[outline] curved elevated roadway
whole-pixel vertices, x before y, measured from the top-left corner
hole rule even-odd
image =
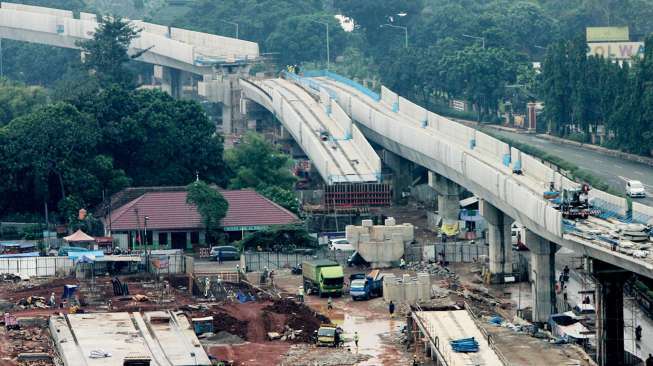
[[[381,172],[381,163],[380,159],[358,129],[334,101],[327,94],[318,99],[293,82],[284,78],[261,80],[248,80],[244,79],[240,81],[243,97],[251,100],[266,108],[276,116],[311,160],[327,184],[348,182],[352,183],[377,182]]]
[[[259,51],[257,43],[165,26],[134,20],[132,24],[142,30],[138,38],[132,41],[129,51],[132,55],[146,50],[137,60],[202,75],[211,73],[213,65],[226,62],[234,62],[251,61],[259,57]],[[3,2],[0,5],[0,38],[3,38],[68,48],[78,49],[76,42],[91,38],[98,24],[96,14],[82,13],[76,18],[72,11]]]
[[[513,174],[514,160],[506,165],[502,160],[503,151],[496,151],[491,144],[503,149],[501,143],[486,135],[415,106],[403,107],[397,100],[401,98],[384,88],[382,94],[376,98],[363,88],[342,80],[318,75],[312,79],[336,95],[338,103],[358,124],[366,137],[393,152],[455,182],[471,191],[480,198],[489,202],[539,236],[577,252],[653,279],[653,258],[640,259],[623,253],[616,252],[594,240],[587,240],[564,232],[561,215],[541,196],[550,183],[526,172],[522,175]],[[517,154],[523,163],[528,157],[524,154]],[[516,153],[514,147],[510,153],[514,157]],[[572,183],[563,179],[563,185]],[[486,147],[479,145],[487,141]]]

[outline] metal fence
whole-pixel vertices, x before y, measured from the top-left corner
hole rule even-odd
[[[284,268],[290,268],[298,265],[305,261],[319,259],[327,259],[335,261],[343,265],[347,265],[347,259],[351,256],[352,252],[348,251],[317,251],[315,255],[293,254],[273,252],[245,252],[243,255],[247,271],[256,271],[263,270],[266,266],[269,270]]]
[[[414,245],[406,249],[406,257],[407,261],[420,261],[437,260],[438,254],[444,254],[444,260],[451,262],[471,262],[478,261],[481,256],[487,256],[489,250],[482,240],[477,240],[474,244],[470,244],[468,241],[462,242],[430,243],[419,245]]]
[[[76,268],[74,260],[64,256],[52,256],[48,257],[38,257],[6,258],[0,259],[0,274],[17,274],[30,277],[67,276],[72,275]],[[184,256],[180,254],[156,257],[161,261],[156,266],[151,263],[149,270],[151,272],[163,275],[181,273],[185,273],[186,262]],[[95,272],[105,272],[107,271],[99,271],[114,261],[97,261],[92,267]],[[130,267],[132,272],[144,270],[143,266],[139,266],[139,262],[126,262],[136,264]]]
[[[0,273],[20,274],[22,276],[36,277],[43,276],[67,275],[71,273],[74,267],[74,261],[66,257],[26,257],[24,258],[10,258],[0,259]]]

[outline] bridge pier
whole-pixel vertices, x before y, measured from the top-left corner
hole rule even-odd
[[[173,98],[178,99],[182,97],[182,90],[183,85],[182,80],[182,71],[177,69],[171,68],[166,66],[154,65],[154,77],[161,82],[161,89],[165,92],[171,95]]]
[[[597,362],[599,366],[618,365],[624,365],[624,324],[623,301],[623,288],[626,281],[631,275],[631,273],[613,265],[593,258],[591,272],[596,282],[596,329],[597,351]]]
[[[555,273],[555,254],[559,248],[558,245],[541,237],[529,230],[526,230],[525,243],[529,248],[531,255],[531,273],[530,277],[533,303],[532,310],[533,322],[540,323],[544,323],[548,322],[550,315],[557,313],[555,289],[556,278]]]
[[[479,205],[481,214],[487,223],[488,227],[489,263],[490,279],[490,283],[504,283],[504,276],[512,274],[512,251],[511,226],[514,220],[510,217],[488,202],[484,200],[479,200]]]
[[[437,193],[437,201],[438,213],[443,220],[454,221],[458,220],[460,208],[460,195],[464,189],[461,186],[447,178],[431,171],[428,171],[428,183]]]
[[[403,197],[403,193],[409,191],[413,181],[413,169],[414,163],[388,150],[383,150],[382,159],[385,164],[392,170],[394,176],[393,179],[393,200],[397,202],[401,201]]]

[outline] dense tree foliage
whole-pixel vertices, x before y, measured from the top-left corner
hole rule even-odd
[[[26,86],[5,80],[0,79],[0,126],[5,125],[13,119],[33,111],[38,106],[45,104],[47,100],[47,96],[45,90],[39,87],[31,86]]]
[[[90,39],[78,42],[78,46],[80,46],[84,57],[84,67],[88,70],[94,72],[99,81],[105,85],[114,84],[129,85],[133,80],[133,76],[126,67],[126,63],[132,58],[138,57],[138,54],[130,57],[127,53],[130,44],[132,40],[138,37],[140,31],[121,18],[102,16],[99,19],[99,23],[94,37]]]
[[[245,188],[253,188],[278,204],[296,213],[298,209],[298,202],[292,190],[296,179],[292,174],[290,169],[292,164],[290,157],[282,152],[262,136],[254,133],[248,133],[240,144],[226,152],[226,160],[232,174],[229,184],[230,188],[238,189]]]
[[[605,142],[610,146],[640,154],[650,154],[653,148],[653,135],[650,131],[653,127],[653,120],[647,112],[653,101],[650,84],[653,80],[653,54],[647,46],[643,59],[635,60],[632,68],[626,63],[620,65],[599,57],[586,57],[587,46],[582,36],[570,41],[560,41],[549,48],[543,66],[541,95],[545,105],[545,113],[549,130],[555,134],[574,138],[584,142],[589,141],[591,133],[596,133],[599,126],[604,126],[609,134],[615,134]],[[649,38],[645,44],[653,46],[653,39]]]
[[[208,233],[215,233],[221,226],[222,219],[226,216],[228,209],[228,202],[219,191],[199,179],[187,186],[188,190],[187,197],[187,203],[195,205],[203,220],[206,229]]]

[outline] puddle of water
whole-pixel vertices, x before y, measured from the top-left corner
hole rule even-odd
[[[368,360],[357,365],[376,365],[385,364],[401,356],[395,345],[391,343],[392,337],[397,337],[401,329],[405,324],[404,320],[390,319],[371,319],[360,316],[353,316],[345,313],[341,325],[347,338],[353,338],[354,332],[358,331],[359,339],[359,343],[358,352],[373,356]]]

